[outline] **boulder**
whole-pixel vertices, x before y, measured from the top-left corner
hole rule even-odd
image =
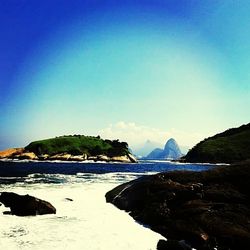
[[[87,157],[84,153],[83,155],[73,155],[68,159],[71,161],[84,161],[88,158]]]
[[[1,192],[0,195],[0,201],[5,207],[9,207],[11,211],[10,212],[12,215],[23,216],[37,215],[50,214],[54,214],[56,213],[56,209],[48,202],[29,195],[19,195],[15,193],[11,192]]]
[[[65,198],[65,201],[69,201],[72,202],[74,200],[70,198]]]
[[[39,160],[46,160],[50,157],[49,156],[48,154],[40,154],[42,155],[38,155]]]
[[[66,161],[70,159],[72,155],[67,153],[59,153],[61,154],[57,154],[49,157],[50,160],[59,160]]]
[[[108,156],[104,155],[98,155],[97,158],[99,161],[103,161],[108,162],[110,161],[110,158]]]
[[[129,157],[127,156],[129,155],[125,155],[121,156],[117,156],[111,157],[111,161],[116,162],[131,163],[131,161]]]
[[[217,167],[211,170],[202,172],[180,171],[162,173],[151,176],[145,176],[138,179],[121,185],[106,193],[106,200],[119,208],[128,212],[138,222],[149,227],[153,230],[161,234],[168,239],[168,241],[159,243],[158,249],[189,249],[189,247],[201,250],[209,250],[220,249],[227,250],[250,249],[250,184],[249,180],[250,176],[250,161],[242,164],[237,164],[229,166]],[[185,241],[185,245],[179,243]]]
[[[88,160],[97,161],[98,160],[97,156],[90,156],[89,155]]]
[[[35,153],[31,152],[25,152],[17,156],[19,160],[20,159],[35,160],[39,159],[38,158]]]
[[[169,240],[165,241],[167,240],[159,240],[158,244],[157,245],[157,250],[192,250],[192,248],[188,245],[184,242],[186,241]]]
[[[128,157],[132,163],[138,163],[138,161],[134,155],[130,154],[128,154]]]

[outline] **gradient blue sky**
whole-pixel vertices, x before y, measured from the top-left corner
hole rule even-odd
[[[169,137],[174,137],[183,145],[191,146],[203,138],[231,127],[235,127],[250,121],[250,1],[176,0],[139,0],[108,1],[100,0],[83,1],[51,0],[0,0],[0,103],[1,107],[0,126],[0,150],[9,147],[25,146],[29,141],[66,134],[79,134],[98,135],[127,140],[133,148],[148,139],[163,142]]]

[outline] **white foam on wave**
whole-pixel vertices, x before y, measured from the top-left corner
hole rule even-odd
[[[214,166],[227,165],[231,165],[227,163],[208,163],[210,162],[204,163],[198,163],[182,162],[178,161],[164,160],[140,160],[140,162],[146,164],[146,163],[150,164],[159,163],[167,163],[173,165],[202,165],[207,166],[208,164],[208,166],[212,165],[210,166],[216,165]]]
[[[27,193],[50,202],[57,208],[57,215],[47,215],[32,217],[20,217],[0,214],[0,221],[1,225],[0,232],[0,247],[3,249],[13,250],[20,249],[24,250],[33,249],[38,250],[53,249],[67,249],[76,250],[80,249],[97,250],[155,250],[157,243],[161,236],[138,224],[126,213],[105,202],[105,193],[118,184],[100,182],[90,183],[69,183],[57,185],[45,184],[27,184],[6,186],[5,190],[23,194]],[[2,206],[0,206],[0,213],[6,209]],[[64,198],[70,198],[74,201],[68,201]],[[112,178],[112,174],[108,177]]]
[[[139,162],[146,163],[173,163],[169,160],[142,160]]]
[[[201,165],[208,166],[214,166],[227,165],[231,165],[227,163],[208,163],[210,162],[204,163],[195,163],[181,162],[175,161],[177,162],[171,162],[172,164],[181,165],[199,165],[203,166]]]
[[[90,163],[107,164],[133,164],[135,163],[131,163],[116,161],[109,161],[111,162],[96,160],[98,161],[92,160],[75,161],[69,160],[40,160],[22,159],[18,159],[2,158],[1,160],[0,158],[0,163],[1,161],[6,162],[14,162],[16,163],[21,162],[19,163],[32,162],[34,163],[39,162],[56,163],[68,163],[73,164],[71,163],[78,164],[86,164]]]

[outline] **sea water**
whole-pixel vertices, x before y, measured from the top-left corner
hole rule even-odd
[[[0,205],[0,248],[10,250],[23,249],[44,249],[96,250],[155,250],[158,241],[162,236],[137,223],[128,214],[105,201],[105,193],[120,184],[134,179],[144,175],[153,174],[157,172],[188,169],[188,170],[201,171],[213,167],[208,165],[179,164],[175,164],[167,162],[142,162],[138,164],[68,163],[34,162],[0,162],[0,191],[14,192],[22,195],[28,194],[50,202],[57,210],[57,214],[49,215],[21,217],[9,215],[3,215],[2,212],[9,209]]]

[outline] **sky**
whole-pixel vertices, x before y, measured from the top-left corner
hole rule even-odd
[[[118,139],[128,142],[131,148],[136,148],[148,139],[162,144],[172,136],[181,145],[191,147],[203,139],[232,127],[236,127],[249,122],[250,114],[250,1],[225,0],[125,0],[121,1],[103,0],[76,0],[72,1],[62,0],[0,0],[0,104],[1,108],[0,123],[0,149],[25,146],[31,141],[69,134],[100,135],[104,138]]]

